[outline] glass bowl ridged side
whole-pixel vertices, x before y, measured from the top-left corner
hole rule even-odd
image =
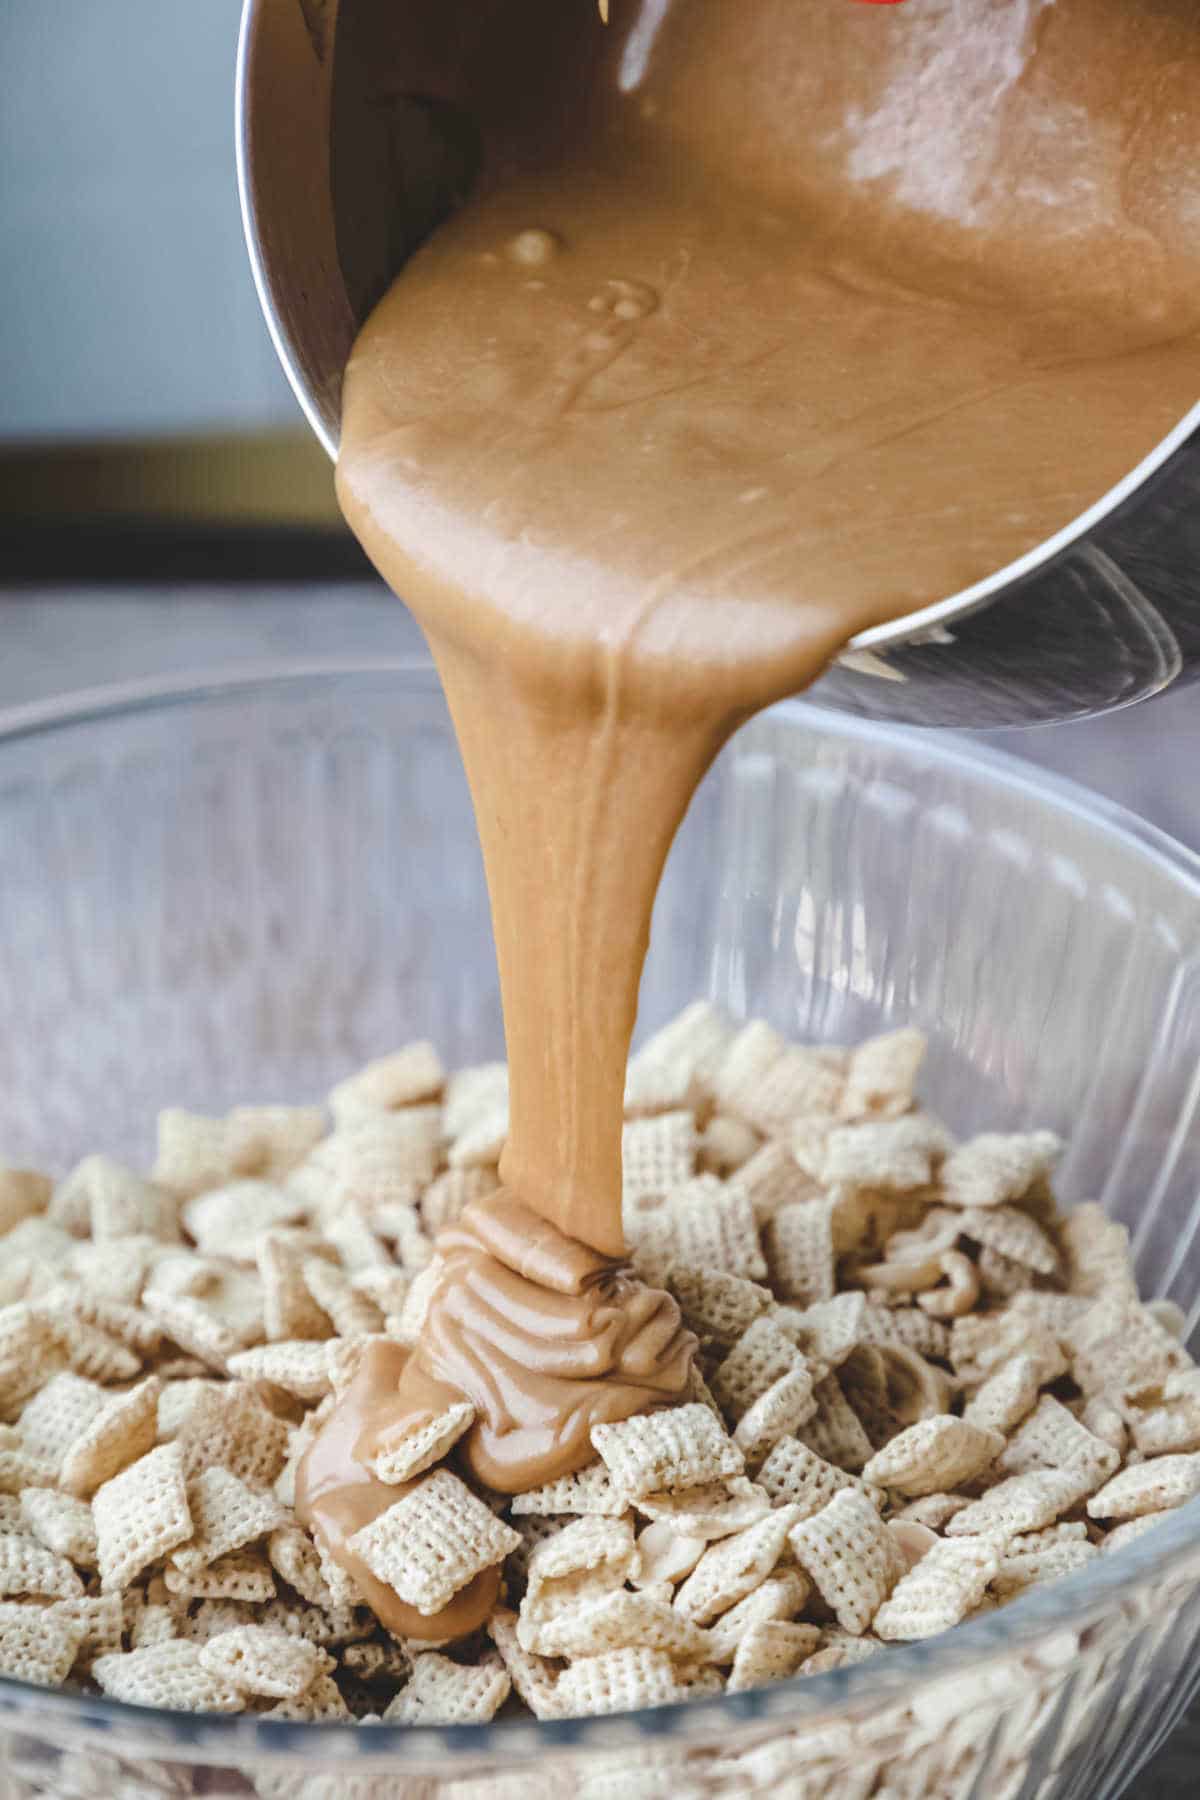
[[[236,674],[27,710],[0,720],[0,1136],[4,1156],[61,1169],[90,1148],[147,1160],[156,1107],[316,1097],[351,1065],[412,1033],[435,1036],[450,1060],[496,1055],[503,1045],[484,887],[468,801],[445,710],[430,670],[399,665]],[[955,1128],[1043,1122],[1071,1134],[1062,1197],[1098,1198],[1133,1227],[1142,1282],[1196,1315],[1199,1302],[1200,871],[1195,860],[1121,811],[955,740],[849,722],[790,702],[744,728],[703,787],[670,858],[643,988],[643,1030],[699,992],[805,1037],[844,1039],[901,1018],[930,1031],[929,1098]],[[134,1781],[212,1793],[343,1797],[369,1775],[371,1800],[500,1793],[501,1771],[520,1767],[521,1795],[612,1792],[661,1750],[663,1792],[827,1794],[1115,1795],[1187,1702],[1200,1627],[1200,1506],[1194,1504],[1122,1553],[935,1642],[893,1650],[871,1664],[757,1693],[612,1719],[435,1730],[353,1729],[167,1715],[0,1682],[0,1734],[14,1793],[76,1794],[87,1764],[106,1793]]]

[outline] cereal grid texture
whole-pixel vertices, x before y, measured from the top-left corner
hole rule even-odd
[[[838,1667],[942,1631],[1120,1548],[1200,1492],[1200,1373],[1182,1346],[1174,1308],[1139,1302],[1125,1232],[1088,1203],[1060,1216],[1050,1183],[1061,1146],[1049,1131],[955,1141],[915,1098],[924,1040],[902,1029],[848,1050],[796,1048],[761,1021],[737,1028],[699,1002],[637,1052],[627,1086],[625,1225],[634,1268],[675,1295],[700,1347],[687,1403],[593,1431],[594,1462],[576,1474],[503,1502],[473,1493],[446,1463],[472,1415],[465,1406],[389,1447],[383,1479],[412,1483],[356,1546],[374,1574],[423,1611],[434,1612],[483,1568],[502,1568],[494,1616],[473,1638],[437,1647],[392,1637],[294,1516],[295,1468],[373,1337],[412,1338],[438,1232],[496,1187],[508,1116],[502,1065],[446,1073],[432,1045],[412,1044],[339,1083],[325,1108],[241,1106],[224,1118],[167,1112],[149,1177],[92,1155],[59,1181],[0,1163],[0,1188],[21,1198],[0,1238],[0,1673],[145,1704],[316,1721],[464,1724],[512,1715],[551,1719],[701,1698]]]

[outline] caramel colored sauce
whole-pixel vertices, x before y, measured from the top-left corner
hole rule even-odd
[[[555,6],[481,3],[395,20],[417,67],[476,114],[485,140],[484,174],[477,195],[414,256],[364,327],[347,371],[338,490],[347,517],[379,569],[421,620],[441,674],[471,784],[489,881],[510,1062],[511,1132],[500,1170],[511,1200],[451,1233],[419,1356],[354,1407],[422,1406],[428,1375],[482,1404],[468,1458],[479,1477],[510,1491],[586,1461],[595,1381],[628,1410],[682,1393],[688,1352],[662,1301],[616,1268],[623,1251],[620,1152],[624,1071],[655,892],[668,847],[700,778],[729,733],[758,708],[807,686],[855,633],[957,592],[1031,550],[1097,500],[1174,424],[1200,390],[1200,12],[1187,0],[1134,9],[1122,0],[923,0],[885,11],[824,0],[648,0],[617,7],[608,33],[582,13],[572,36]],[[331,1515],[341,1445],[349,1494],[360,1495],[353,1435],[339,1422],[314,1453],[329,1484],[314,1516]],[[561,1285],[594,1252],[595,1287]]]

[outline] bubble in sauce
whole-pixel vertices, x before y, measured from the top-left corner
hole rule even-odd
[[[519,232],[509,240],[506,246],[506,254],[510,261],[527,266],[536,267],[548,264],[562,247],[561,240],[551,231],[540,228],[529,228]]]
[[[605,282],[588,301],[589,310],[626,321],[634,321],[645,317],[654,311],[660,302],[656,289],[643,282],[616,278]]]

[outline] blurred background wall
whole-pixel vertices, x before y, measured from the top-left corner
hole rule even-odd
[[[261,323],[245,256],[236,199],[232,114],[239,0],[0,0],[0,315],[0,430],[8,440],[110,439],[265,430],[296,424],[296,410]]]
[[[47,517],[80,511],[336,522],[328,467],[306,434],[262,323],[244,249],[237,201],[233,140],[233,81],[240,0],[0,0],[0,516]]]

